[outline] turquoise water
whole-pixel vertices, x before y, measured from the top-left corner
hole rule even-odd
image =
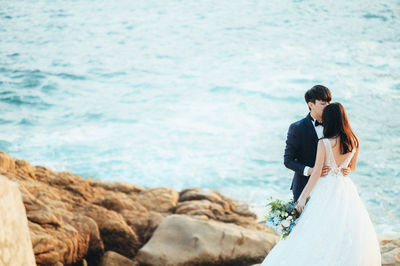
[[[282,165],[287,130],[290,123],[305,116],[308,111],[303,99],[304,92],[315,84],[324,84],[330,88],[336,101],[342,102],[347,109],[353,128],[362,140],[358,169],[352,175],[378,233],[400,233],[400,206],[397,202],[400,185],[400,7],[399,1],[243,1],[124,1],[0,1],[0,149],[34,164],[107,180],[123,180],[146,186],[172,186],[178,190],[188,187],[199,187],[216,189],[229,196],[248,203],[261,217],[267,196],[289,199],[292,173]]]

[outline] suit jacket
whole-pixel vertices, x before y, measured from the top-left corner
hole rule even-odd
[[[309,179],[309,176],[304,176],[303,171],[306,166],[313,167],[315,163],[318,140],[318,138],[309,113],[305,118],[291,124],[288,131],[284,156],[284,165],[295,172],[292,181],[291,188],[293,195],[293,200],[297,201],[301,194]]]

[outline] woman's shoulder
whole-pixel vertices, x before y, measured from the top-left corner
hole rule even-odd
[[[354,136],[352,140],[352,144],[357,148],[359,148],[360,144],[360,140],[358,136],[355,134],[354,135]]]
[[[325,147],[325,144],[328,139],[326,138],[320,138],[318,141],[318,146]]]
[[[333,137],[329,138],[327,137],[323,137],[318,140],[324,142],[329,142],[333,143],[331,142],[335,142],[341,139],[339,138],[341,137]]]

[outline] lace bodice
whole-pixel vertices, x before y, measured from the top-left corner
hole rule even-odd
[[[341,173],[341,169],[344,168],[346,168],[349,164],[354,154],[356,149],[354,148],[344,161],[343,161],[341,165],[337,165],[337,164],[334,157],[332,147],[330,142],[329,139],[324,138],[323,140],[326,150],[326,154],[325,165],[329,166],[331,168],[330,172],[335,173],[333,174],[338,175]]]

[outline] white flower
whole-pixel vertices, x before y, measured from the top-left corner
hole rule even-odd
[[[286,211],[285,216],[286,217],[288,217],[288,213]]]
[[[290,225],[290,221],[284,220],[283,220],[281,224],[285,227],[289,227]]]
[[[288,221],[289,219],[289,221],[293,219],[292,215],[291,217],[290,215],[287,219]]]

